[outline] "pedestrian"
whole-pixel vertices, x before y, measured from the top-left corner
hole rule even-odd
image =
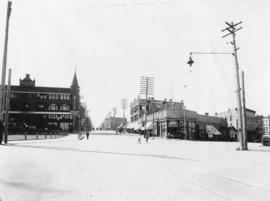
[[[148,143],[149,135],[150,134],[147,134],[145,135],[146,143]]]
[[[141,144],[141,135],[138,139],[138,144]]]
[[[88,141],[89,138],[89,130],[86,130],[86,135]]]

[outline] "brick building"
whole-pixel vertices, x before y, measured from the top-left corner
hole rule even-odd
[[[137,98],[136,102],[131,105],[131,120],[128,125],[127,129],[133,132],[145,133],[145,129],[152,135],[171,138],[190,139],[225,139],[227,134],[227,124],[226,119],[214,116],[210,116],[206,113],[205,115],[201,115],[196,112],[191,110],[187,110],[184,105],[183,101],[179,102],[155,100],[155,105],[154,110],[151,111],[151,100],[147,103],[150,103],[148,109],[146,117],[146,122],[144,122],[144,108],[140,106],[145,104],[145,101],[140,100],[140,102]],[[137,108],[133,111],[132,108]]]
[[[134,101],[130,103],[130,121],[133,122],[137,121],[141,118],[143,117],[145,109],[147,109],[147,114],[151,114],[157,112],[161,110],[168,109],[175,110],[179,110],[183,109],[184,105],[183,101],[181,102],[175,102],[170,99],[168,102],[167,99],[161,100],[156,100],[152,98],[150,98],[146,101],[145,99],[140,98],[140,96],[139,95],[137,99],[134,99]]]
[[[10,97],[9,120],[9,130],[12,132],[19,132],[27,130],[30,132],[33,131],[47,131],[54,130],[71,131],[78,130],[79,126],[80,93],[80,89],[78,84],[77,77],[75,72],[72,82],[71,87],[64,88],[56,87],[46,87],[36,86],[35,80],[31,79],[28,73],[24,79],[20,79],[20,85],[11,85]]]

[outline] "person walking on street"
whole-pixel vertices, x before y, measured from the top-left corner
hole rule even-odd
[[[146,143],[148,143],[149,135],[150,134],[147,134],[145,135]]]
[[[87,141],[89,138],[89,130],[87,130],[86,133]]]

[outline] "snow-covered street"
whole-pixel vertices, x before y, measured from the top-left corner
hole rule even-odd
[[[82,201],[92,200],[97,201],[120,201],[124,200],[157,201],[188,201],[212,201],[225,200],[246,201],[263,200],[268,201],[270,196],[270,159],[270,147],[264,147],[257,143],[249,143],[249,151],[235,151],[239,143],[231,142],[206,142],[171,140],[156,138],[154,140],[150,139],[147,145],[142,137],[142,144],[137,143],[138,135],[99,135],[91,133],[89,140],[78,140],[76,135],[70,135],[64,138],[44,140],[11,142],[7,145],[0,146],[0,196],[3,201],[67,201],[71,200]]]

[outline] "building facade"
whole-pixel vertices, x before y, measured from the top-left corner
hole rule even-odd
[[[262,121],[263,117],[261,116],[256,115],[256,111],[246,108],[246,128],[248,137],[248,141],[259,141],[261,138],[262,133],[263,135],[263,126]],[[228,124],[228,126],[237,130],[239,129],[240,125],[239,126],[238,113],[238,109],[236,108],[234,109],[228,109],[226,112],[218,113],[215,115],[219,117],[225,118]]]
[[[106,117],[101,126],[102,130],[117,130],[119,126],[122,126],[126,124],[126,118],[118,117],[113,117],[107,116],[109,117]]]
[[[11,86],[10,96],[9,119],[9,128],[10,132],[18,132],[25,131],[32,132],[61,131],[69,131],[69,132],[80,129],[79,128],[80,90],[77,79],[76,73],[75,72],[71,87],[67,88],[53,87],[41,87],[35,85],[35,80],[31,79],[28,73],[24,79],[20,79],[20,83],[18,86],[14,85]]]
[[[270,135],[270,115],[268,116],[263,118],[263,134],[266,135]]]
[[[179,110],[183,109],[184,105],[183,101],[179,102],[175,102],[170,99],[168,102],[167,99],[161,100],[156,100],[152,98],[148,98],[148,100],[143,99],[138,96],[138,98],[131,102],[130,105],[130,121],[133,122],[137,121],[144,116],[146,110],[147,115],[152,114],[159,111],[166,109],[171,110]]]
[[[189,139],[219,139],[226,138],[227,132],[227,124],[226,119],[214,116],[210,116],[207,114],[201,115],[194,111],[188,110],[185,107],[183,102],[174,103],[173,101],[155,101],[160,104],[159,110],[152,112],[147,113],[146,118],[146,123],[144,120],[144,111],[140,111],[140,118],[133,119],[128,123],[127,129],[133,132],[143,133],[144,134],[148,132],[152,135],[170,138]]]

